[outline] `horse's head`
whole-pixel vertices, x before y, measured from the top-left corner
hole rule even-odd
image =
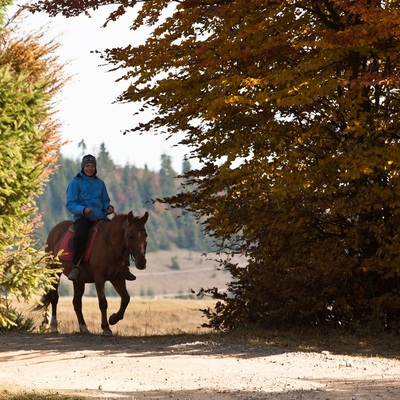
[[[141,218],[133,216],[132,212],[128,212],[128,226],[125,232],[125,237],[126,247],[129,253],[134,259],[136,268],[142,270],[146,268],[146,259],[147,233],[145,227],[147,221],[149,216],[147,210]]]

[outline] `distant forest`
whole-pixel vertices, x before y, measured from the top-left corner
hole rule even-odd
[[[191,168],[188,160],[182,160],[182,171],[177,172],[172,169],[171,158],[167,155],[162,155],[160,161],[160,168],[158,172],[137,168],[131,165],[119,166],[114,163],[103,143],[97,155],[97,176],[105,181],[109,195],[117,213],[125,213],[132,211],[134,215],[142,216],[147,209],[150,215],[146,227],[148,234],[148,244],[147,251],[168,250],[175,247],[204,252],[212,250],[212,239],[203,233],[201,223],[198,223],[193,215],[179,210],[166,210],[165,204],[153,203],[152,199],[161,198],[172,195],[181,189],[182,179],[176,177]],[[80,170],[80,164],[81,158],[74,160],[60,156],[58,163],[57,171],[52,175],[50,181],[46,183],[43,194],[37,199],[38,210],[42,217],[43,224],[36,232],[39,246],[43,246],[49,232],[57,223],[72,217],[66,208],[66,189],[70,181]]]

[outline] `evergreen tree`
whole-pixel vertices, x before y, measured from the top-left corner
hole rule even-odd
[[[123,169],[122,173],[121,182],[122,186],[119,191],[120,194],[118,206],[122,212],[127,212],[131,210],[135,215],[139,215],[145,207],[144,202],[141,197],[140,186],[140,178],[139,176],[140,172],[137,168],[126,165]]]
[[[4,14],[10,2],[0,0],[0,120],[0,292],[2,296],[9,294],[15,295],[19,299],[29,300],[33,295],[41,293],[54,283],[54,270],[43,267],[43,263],[48,259],[43,250],[36,250],[32,234],[39,221],[35,216],[36,206],[35,197],[42,192],[43,185],[52,169],[51,165],[55,161],[60,144],[58,127],[50,105],[52,96],[56,94],[61,85],[60,66],[51,54],[55,47],[54,43],[40,44],[40,33],[21,37],[14,25],[4,26]],[[0,326],[9,327],[15,323],[9,312],[6,297],[0,297]]]
[[[62,220],[68,220],[72,217],[66,208],[66,189],[72,177],[76,175],[80,168],[80,162],[64,157],[61,154],[56,165],[56,171],[45,185],[43,194],[37,198],[38,211],[42,217],[43,225],[34,231],[40,247],[44,245],[48,234],[53,227]]]
[[[155,173],[151,171],[145,166],[141,179],[141,183],[139,187],[139,190],[141,194],[141,198],[143,199],[145,207],[150,210],[152,207],[152,199],[159,198],[161,194],[158,182],[159,182],[159,178]]]
[[[112,174],[116,168],[116,166],[111,158],[107,149],[104,143],[101,143],[98,155],[97,156],[97,167],[98,173],[99,175],[107,177],[112,176]]]
[[[81,157],[82,157],[87,154],[87,150],[86,152],[87,147],[85,142],[83,138],[78,144],[78,148],[81,148]]]
[[[171,157],[165,154],[162,154],[161,157],[160,180],[160,188],[162,197],[170,196],[176,193],[176,187],[177,183],[175,178],[177,173],[173,170]]]

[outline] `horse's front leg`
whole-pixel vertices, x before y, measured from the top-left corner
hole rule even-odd
[[[121,276],[111,282],[113,286],[121,298],[120,308],[117,313],[115,313],[110,316],[109,323],[112,325],[114,325],[119,321],[123,319],[125,311],[130,301],[130,296],[127,290],[126,286],[126,282],[125,277]]]
[[[107,335],[108,336],[112,335],[112,332],[109,326],[107,319],[107,313],[108,303],[105,294],[105,282],[103,281],[96,281],[95,283],[98,299],[99,306],[101,313],[101,327],[103,331],[103,335]]]
[[[84,292],[85,288],[85,284],[83,283],[78,283],[74,280],[73,285],[74,290],[73,305],[74,309],[77,317],[80,330],[81,333],[90,333],[85,322],[82,311],[82,299]]]

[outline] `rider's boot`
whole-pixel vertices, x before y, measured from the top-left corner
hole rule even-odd
[[[128,267],[127,267],[124,272],[125,279],[131,281],[132,281],[136,280],[136,276],[131,273]]]
[[[80,273],[79,267],[75,265],[73,265],[73,267],[69,275],[68,274],[68,279],[72,281],[76,280],[79,277]]]

